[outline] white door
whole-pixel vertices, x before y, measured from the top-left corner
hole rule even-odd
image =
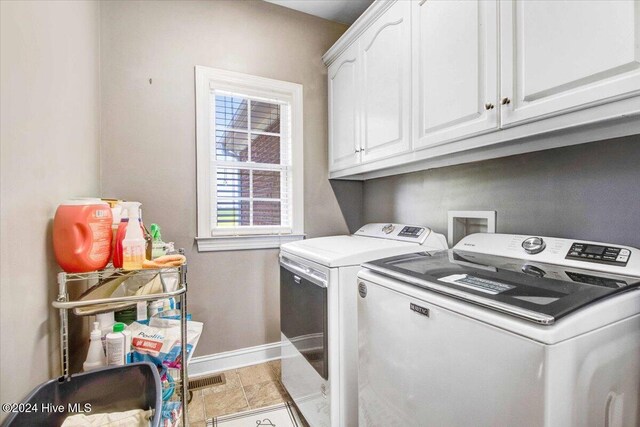
[[[410,90],[411,80],[411,48],[410,17],[411,1],[398,1],[373,23],[371,27],[361,36],[360,43],[362,66],[362,108],[362,142],[360,147],[363,161],[379,159],[407,151],[411,148],[410,123],[411,94]]]
[[[556,115],[619,99],[640,93],[640,2],[631,0],[613,1],[586,0],[530,1],[505,0],[500,3],[501,35],[501,97],[506,104],[501,107],[502,125],[508,125],[529,121],[536,118]]]
[[[497,88],[498,81],[497,68],[498,52],[497,41],[498,25],[496,0],[476,1],[427,0],[413,3],[414,26],[413,31],[414,108],[415,114],[414,132],[415,148],[425,148],[496,129],[498,125]]]
[[[328,72],[329,133],[329,165],[330,171],[334,171],[358,164],[360,161],[359,144],[358,140],[359,136],[358,92],[358,70],[359,62],[357,56],[357,43],[355,43],[330,65]]]

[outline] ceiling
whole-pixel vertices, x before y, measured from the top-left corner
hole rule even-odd
[[[351,25],[374,0],[265,0],[265,1],[302,12],[320,17],[326,19]]]

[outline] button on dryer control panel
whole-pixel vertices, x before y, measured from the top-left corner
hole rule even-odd
[[[621,266],[626,266],[631,254],[630,250],[616,247],[594,245],[592,244],[574,242],[571,247],[565,258],[570,259]]]

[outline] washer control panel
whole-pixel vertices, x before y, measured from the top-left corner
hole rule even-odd
[[[609,264],[619,266],[626,266],[627,263],[631,255],[631,251],[627,249],[609,246],[603,246],[585,243],[573,242],[570,249],[565,258],[568,259],[573,259],[590,262]]]

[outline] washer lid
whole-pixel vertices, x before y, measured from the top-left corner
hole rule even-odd
[[[337,267],[355,265],[359,265],[364,262],[386,257],[414,252],[420,249],[421,245],[401,241],[351,235],[343,235],[309,239],[287,243],[281,246],[281,252],[290,253],[328,267]]]
[[[364,267],[405,282],[531,321],[548,325],[572,312],[611,295],[640,286],[640,277],[621,275],[521,259],[455,250],[407,254],[366,263]]]

